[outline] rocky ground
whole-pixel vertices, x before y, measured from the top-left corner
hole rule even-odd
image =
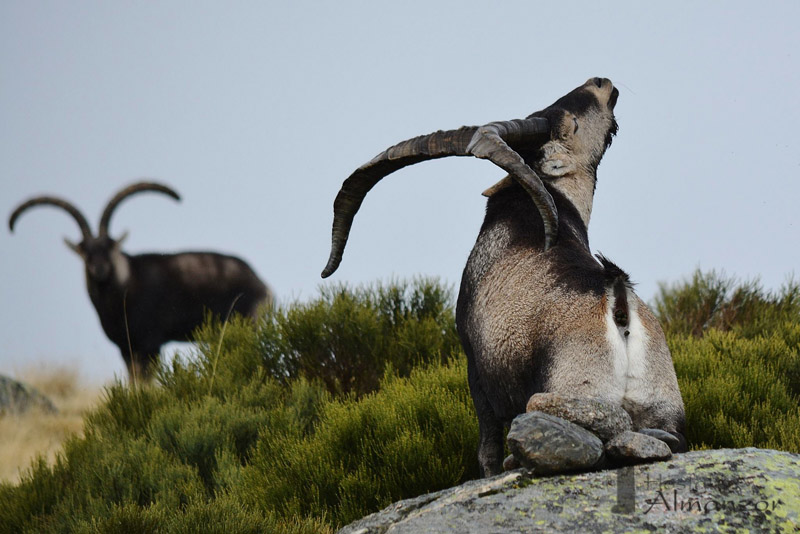
[[[550,476],[534,476],[530,470],[522,468],[488,479],[472,481],[458,487],[395,503],[384,510],[353,523],[340,531],[345,534],[457,533],[578,532],[695,532],[699,531],[800,532],[800,455],[776,451],[749,448],[697,451],[673,455],[669,460],[593,472]]]
[[[17,415],[23,414],[33,409],[37,409],[51,413],[57,413],[57,409],[49,399],[30,386],[6,376],[0,375],[0,415],[10,414]]]

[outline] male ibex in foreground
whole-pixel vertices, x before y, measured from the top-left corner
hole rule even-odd
[[[484,222],[463,273],[456,313],[458,331],[468,359],[468,379],[480,427],[479,460],[483,476],[497,474],[502,470],[504,426],[524,410],[530,396],[541,391],[600,398],[620,405],[628,411],[637,429],[665,440],[676,451],[685,450],[684,409],[668,347],[657,319],[633,291],[626,273],[601,256],[596,260],[589,250],[588,231],[598,164],[618,129],[613,112],[619,93],[608,79],[592,78],[550,106],[523,119],[433,133],[398,143],[355,171],[343,184],[334,203],[332,250],[323,277],[333,274],[340,262],[353,219],[368,191],[385,176],[405,166],[446,156],[474,156],[492,161],[509,174],[483,194],[489,197]]]
[[[187,341],[195,328],[201,325],[207,312],[224,317],[232,311],[248,316],[255,316],[259,305],[272,300],[269,289],[245,262],[238,258],[210,252],[188,252],[176,254],[151,254],[129,255],[120,250],[126,235],[114,240],[109,235],[109,222],[114,211],[123,200],[136,193],[147,191],[161,192],[179,201],[179,195],[168,187],[155,183],[139,182],[122,189],[109,201],[101,217],[97,237],[93,236],[87,220],[75,206],[61,198],[48,196],[35,197],[19,205],[10,216],[9,225],[12,232],[19,216],[31,207],[45,205],[61,208],[71,215],[79,225],[83,240],[77,244],[65,239],[66,244],[83,259],[89,295],[108,338],[119,347],[131,378],[148,380],[162,345],[168,341]]]

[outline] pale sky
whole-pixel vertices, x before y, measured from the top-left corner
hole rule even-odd
[[[389,176],[368,195],[357,217],[340,269],[326,282],[319,278],[329,253],[333,200],[343,180],[357,167],[397,141],[436,130],[522,117],[546,106],[593,75],[609,77],[621,91],[616,113],[621,130],[600,166],[589,243],[629,272],[644,300],[652,300],[659,282],[677,282],[697,269],[720,269],[744,279],[759,277],[766,288],[777,290],[800,265],[800,56],[800,2],[668,2],[657,8],[643,2],[424,1],[396,2],[211,2],[205,1],[133,2],[5,0],[0,7],[0,374],[15,375],[32,366],[75,365],[83,376],[101,382],[126,373],[117,348],[105,338],[85,288],[82,262],[62,243],[62,237],[79,240],[78,225],[61,210],[43,207],[24,214],[12,235],[6,225],[14,206],[37,193],[63,196],[81,208],[95,230],[104,203],[120,188],[143,177],[169,184],[183,196],[181,204],[155,194],[138,195],[120,206],[111,224],[112,236],[129,230],[126,253],[212,250],[235,254],[248,261],[284,304],[315,297],[321,284],[340,282],[356,284],[422,275],[435,276],[456,287],[482,221],[485,199],[479,194],[504,174],[488,162],[458,157],[424,163]]]

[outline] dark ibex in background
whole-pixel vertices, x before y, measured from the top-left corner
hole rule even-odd
[[[109,202],[102,213],[97,236],[93,236],[87,220],[74,205],[58,197],[44,196],[35,197],[18,206],[10,216],[9,227],[12,232],[19,216],[31,207],[46,205],[55,206],[68,212],[79,225],[83,240],[77,244],[65,239],[66,244],[83,258],[89,295],[108,338],[119,347],[131,377],[148,380],[163,344],[169,341],[187,341],[195,328],[201,325],[207,312],[226,318],[231,311],[254,318],[260,305],[272,301],[271,292],[246,263],[239,258],[210,252],[189,252],[174,254],[151,254],[129,255],[120,250],[126,235],[115,240],[109,236],[109,224],[114,211],[122,201],[134,194],[147,191],[160,192],[180,201],[179,195],[168,187],[157,183],[139,182],[122,189]]]
[[[605,399],[627,409],[637,429],[666,441],[675,452],[685,450],[684,409],[669,350],[658,321],[633,290],[626,273],[600,255],[597,261],[588,248],[588,228],[599,163],[618,128],[613,112],[619,93],[608,79],[592,78],[547,108],[526,118],[430,134],[398,143],[355,171],[343,184],[335,200],[332,249],[323,277],[329,276],[338,268],[354,217],[368,191],[383,177],[405,166],[446,156],[473,156],[490,160],[509,174],[483,194],[489,197],[484,222],[463,273],[456,313],[458,331],[468,359],[468,379],[480,427],[479,460],[483,476],[498,474],[502,469],[504,428],[517,415],[524,412],[529,398],[537,392],[553,392]]]

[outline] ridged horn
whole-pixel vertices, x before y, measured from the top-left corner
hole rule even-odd
[[[334,219],[332,231],[332,245],[328,262],[322,273],[323,278],[330,276],[339,266],[355,215],[367,193],[384,177],[404,167],[428,160],[452,156],[472,156],[489,160],[505,170],[525,188],[540,212],[545,225],[545,249],[555,242],[557,225],[557,213],[552,198],[536,174],[512,147],[517,146],[549,132],[549,122],[542,117],[489,123],[483,126],[462,127],[456,130],[440,131],[406,140],[389,148],[355,171],[345,180],[334,202]]]
[[[139,182],[130,185],[121,190],[109,201],[104,210],[101,217],[98,230],[99,236],[107,236],[110,220],[115,210],[122,201],[132,195],[140,192],[151,191],[163,193],[179,201],[181,197],[174,190],[164,185],[152,182]]]
[[[84,240],[91,239],[92,235],[90,227],[85,217],[74,205],[67,201],[57,197],[45,196],[38,196],[30,199],[21,204],[14,210],[9,219],[9,228],[12,233],[17,220],[26,210],[35,206],[44,205],[51,205],[63,209],[73,217],[79,226]]]

